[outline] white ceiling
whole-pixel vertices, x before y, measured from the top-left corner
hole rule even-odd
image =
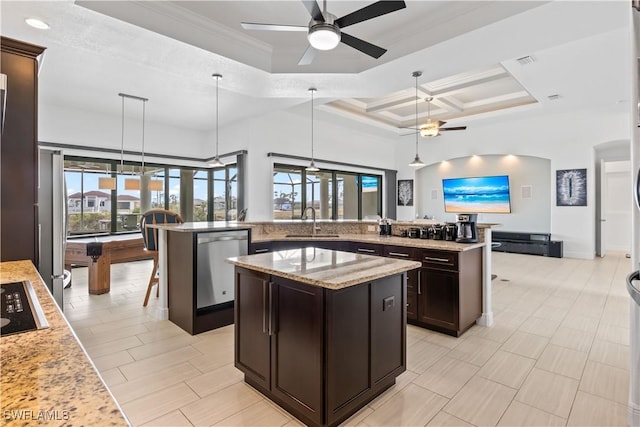
[[[35,2],[3,0],[0,4],[2,35],[48,47],[41,67],[39,96],[41,104],[89,110],[120,116],[120,92],[149,98],[147,120],[206,132],[214,127],[215,83],[210,74],[221,73],[224,77],[220,84],[220,125],[283,109],[308,113],[308,87],[318,87],[316,98],[320,109],[339,115],[337,122],[361,126],[364,122],[385,133],[413,123],[411,97],[415,95],[413,70],[422,70],[420,96],[434,94],[436,98],[431,115],[452,125],[467,124],[475,120],[490,120],[517,113],[538,114],[582,108],[628,109],[630,86],[621,69],[631,60],[624,42],[630,33],[625,13],[629,1],[570,1],[542,2],[500,1],[407,1],[406,9],[349,27],[348,33],[389,49],[378,61],[344,45],[333,51],[320,53],[312,65],[303,67],[295,65],[307,45],[305,33],[271,33],[242,30],[240,21],[305,25],[310,17],[299,1],[143,1],[81,2],[82,6],[69,0]],[[328,1],[328,9],[338,17],[367,5],[372,1],[336,1]],[[39,17],[52,25],[50,30],[36,30],[23,23],[26,17]],[[473,76],[478,84],[455,89],[464,76]],[[531,54],[535,63],[522,67],[515,59]],[[500,78],[482,78],[483,74],[500,71]],[[500,107],[507,98],[515,102],[508,108]],[[560,93],[561,99],[551,102],[547,96]]]

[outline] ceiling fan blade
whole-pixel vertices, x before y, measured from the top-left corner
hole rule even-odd
[[[313,20],[321,22],[325,21],[324,17],[318,5],[316,0],[302,0],[303,3],[306,8],[310,14]]]
[[[439,127],[439,131],[445,131],[460,130],[464,130],[468,127],[466,126],[460,126],[456,127],[440,128]]]
[[[252,23],[242,22],[241,25],[244,29],[251,30],[256,30],[279,31],[288,31],[307,32],[309,27],[305,26],[298,26],[286,25],[272,24],[256,23]]]
[[[406,6],[405,1],[379,1],[335,20],[334,22],[338,27],[342,28],[361,22],[383,15],[405,8]]]
[[[298,65],[307,65],[311,64],[315,57],[317,52],[317,50],[310,45],[309,45],[305,52],[301,58],[298,63]]]
[[[341,42],[346,44],[351,47],[360,51],[376,59],[383,55],[387,50],[380,47],[372,44],[350,35],[343,32],[341,34]]]

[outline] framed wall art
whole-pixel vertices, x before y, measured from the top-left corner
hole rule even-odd
[[[398,206],[413,206],[414,200],[413,184],[413,180],[398,180],[397,193],[397,202]]]
[[[570,169],[566,170],[556,170],[556,206],[587,206],[587,177],[586,175],[587,169]]]

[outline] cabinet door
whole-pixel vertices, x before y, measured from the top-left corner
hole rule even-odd
[[[420,282],[421,293],[418,298],[418,307],[419,321],[435,326],[441,327],[450,330],[457,331],[458,327],[458,281],[459,277],[457,272],[427,268],[422,268],[420,274]]]
[[[270,325],[273,330],[269,293],[270,283],[267,275],[236,267],[235,274],[235,366],[244,373],[247,381],[267,390],[270,388]]]
[[[293,408],[301,415],[316,424],[322,424],[323,384],[323,356],[324,318],[323,309],[324,289],[299,283],[282,278],[272,277],[273,282],[271,296],[273,318],[272,323],[271,372],[272,378],[271,391],[274,396]]]
[[[407,319],[412,320],[418,320],[418,291],[419,270],[413,270],[408,272],[407,273]]]
[[[407,272],[407,319],[412,320],[418,320],[417,308],[418,270],[412,270]],[[421,254],[416,249],[407,247],[400,246],[384,245],[384,256],[393,258],[420,261]]]

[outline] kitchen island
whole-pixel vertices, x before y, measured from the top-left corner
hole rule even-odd
[[[235,366],[245,374],[245,381],[309,426],[334,426],[345,420],[393,384],[397,376],[406,370],[406,272],[421,266],[419,262],[386,258],[311,247],[307,248],[228,258],[235,266]]]
[[[158,229],[158,250],[160,307],[156,318],[163,320],[168,319],[189,333],[193,335],[233,323],[233,267],[224,262],[224,257],[247,254],[250,237],[251,227],[243,223],[215,222],[186,222],[179,224],[146,224],[146,227]]]
[[[0,282],[4,284],[28,280],[32,285],[49,327],[0,337],[0,364],[2,371],[0,378],[0,389],[3,425],[13,426],[40,425],[127,426],[128,422],[97,372],[45,285],[31,261],[12,261],[0,263]]]

